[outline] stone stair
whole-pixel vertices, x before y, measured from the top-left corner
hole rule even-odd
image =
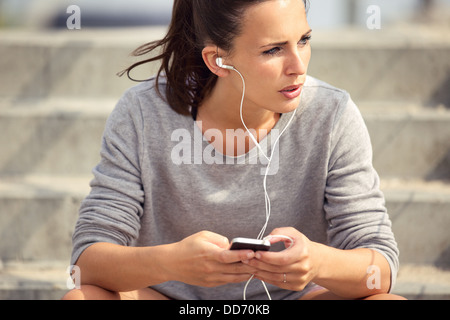
[[[99,159],[100,140],[106,118],[123,92],[134,83],[114,75],[134,61],[128,54],[139,45],[162,36],[164,28],[137,28],[133,29],[35,31],[0,31],[0,191],[0,299],[59,299],[66,290],[72,233],[77,216],[79,203],[88,194],[92,168]],[[401,267],[395,292],[412,299],[450,299],[450,293],[450,138],[450,32],[439,29],[398,27],[377,31],[347,29],[314,33],[313,56],[309,73],[336,86],[348,90],[361,109],[371,135],[374,149],[374,164],[382,179],[382,186],[401,253]],[[146,69],[142,67],[133,74],[136,78],[144,78],[156,70],[154,65]]]

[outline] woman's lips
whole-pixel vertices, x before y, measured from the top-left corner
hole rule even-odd
[[[284,98],[290,99],[294,99],[300,96],[302,89],[303,85],[293,85],[285,88],[280,91],[278,91],[286,97]]]

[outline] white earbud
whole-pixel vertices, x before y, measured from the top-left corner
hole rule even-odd
[[[221,68],[222,68],[230,70],[234,70],[234,67],[233,66],[225,65],[224,66],[223,61],[221,57],[218,57],[216,60],[216,64]]]

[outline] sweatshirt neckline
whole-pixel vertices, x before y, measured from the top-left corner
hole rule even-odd
[[[250,160],[261,155],[259,149],[255,144],[250,150],[243,154],[236,156],[227,155],[216,149],[204,136],[202,131],[197,123],[193,117],[189,117],[193,124],[194,130],[193,134],[200,134],[202,138],[203,151],[206,146],[213,148],[214,152],[221,156],[225,159],[233,160],[238,163],[240,163],[246,159]],[[270,157],[272,152],[272,145],[269,143],[268,147],[268,141],[272,143],[275,143],[276,138],[272,138],[274,130],[282,131],[292,115],[293,111],[285,114],[282,114],[277,122],[274,126],[268,133],[259,143],[260,146],[263,151],[267,152],[266,156]]]

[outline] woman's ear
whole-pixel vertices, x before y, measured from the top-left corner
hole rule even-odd
[[[222,68],[217,65],[216,59],[219,57],[218,52],[217,46],[209,45],[205,47],[204,47],[202,51],[202,57],[206,65],[210,70],[213,73],[220,77],[224,77],[230,74],[229,70]]]

